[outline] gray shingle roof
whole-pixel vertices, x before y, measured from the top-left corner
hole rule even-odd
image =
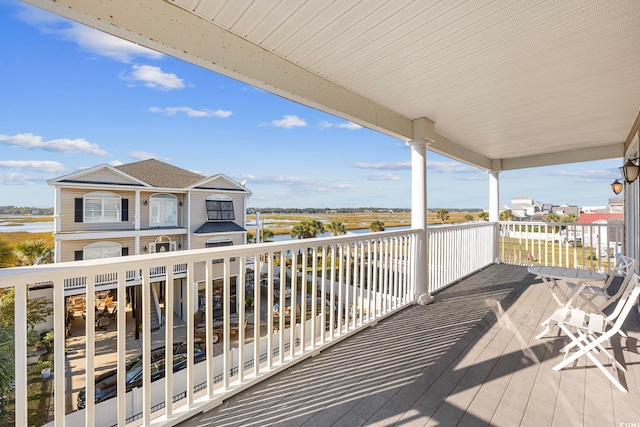
[[[155,187],[183,189],[205,178],[204,176],[183,169],[160,161],[155,159],[150,159],[118,166],[114,167],[127,174],[145,182]]]
[[[229,221],[221,221],[219,222],[206,222],[195,231],[194,234],[222,233],[223,232],[242,232],[246,231],[245,229],[233,222]]]

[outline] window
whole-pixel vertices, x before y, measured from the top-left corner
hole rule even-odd
[[[223,237],[218,237],[207,240],[205,248],[209,248],[227,246],[232,246],[233,242],[229,238]],[[223,262],[223,259],[217,259],[213,260],[214,264]],[[235,261],[235,257],[231,257],[229,261]]]
[[[158,194],[150,196],[149,200],[150,207],[149,210],[149,223],[150,227],[158,227],[177,226],[177,207],[178,205],[176,196],[168,194]]]
[[[120,257],[122,253],[121,245],[117,243],[113,242],[97,242],[88,245],[83,248],[83,259],[86,260],[107,258],[116,257]]]
[[[235,220],[234,210],[233,205],[233,201],[229,197],[225,196],[209,196],[206,201],[207,219],[211,221],[214,220]]]
[[[161,236],[156,238],[155,242],[150,245],[150,252],[153,253],[167,252],[176,250],[176,242],[171,240],[168,236]]]
[[[116,194],[108,192],[93,192],[85,195],[83,199],[83,206],[84,218],[82,222],[93,223],[119,222],[121,218],[121,197]]]

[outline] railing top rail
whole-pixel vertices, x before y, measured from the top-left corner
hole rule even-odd
[[[582,226],[617,227],[621,227],[624,225],[622,222],[604,223],[591,223],[569,222],[558,222],[536,221],[499,221],[499,224],[504,225],[536,225],[559,226],[573,226],[577,225]]]
[[[463,229],[476,228],[487,227],[491,227],[495,226],[496,222],[482,221],[469,223],[451,224],[432,224],[430,227],[428,224],[427,228],[429,232],[436,232],[440,230]]]
[[[22,284],[32,284],[52,281],[54,277],[59,280],[64,279],[122,271],[124,275],[130,270],[150,269],[170,264],[174,265],[192,262],[207,262],[213,259],[228,257],[253,256],[259,253],[295,250],[301,248],[350,243],[398,237],[417,234],[418,230],[410,229],[327,237],[311,239],[298,239],[281,242],[273,242],[180,251],[89,260],[0,269],[0,288],[9,287]]]

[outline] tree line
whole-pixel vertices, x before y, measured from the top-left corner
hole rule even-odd
[[[0,214],[5,215],[53,215],[54,211],[53,207],[49,208],[22,207],[11,206],[0,206]]]

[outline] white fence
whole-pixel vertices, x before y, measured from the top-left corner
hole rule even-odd
[[[437,227],[428,229],[428,245],[429,292],[435,292],[493,263],[494,259],[494,246],[496,227],[494,223],[483,222],[461,225]]]
[[[28,289],[31,284],[52,283],[54,337],[64,337],[67,315],[65,291],[84,294],[87,308],[96,305],[96,291],[108,283],[120,302],[116,317],[117,331],[126,331],[126,310],[122,309],[129,287],[139,287],[141,296],[141,325],[150,325],[152,286],[163,286],[168,311],[174,306],[170,301],[185,299],[185,307],[195,310],[198,306],[196,276],[203,274],[203,283],[212,284],[214,279],[223,280],[222,311],[222,342],[214,347],[213,316],[206,316],[204,331],[207,355],[218,356],[194,365],[193,344],[197,320],[195,315],[186,314],[187,367],[174,375],[168,368],[164,380],[151,383],[151,369],[143,370],[142,386],[134,399],[127,397],[125,379],[127,338],[125,333],[118,333],[113,347],[108,348],[118,372],[117,397],[112,399],[116,409],[109,411],[110,417],[90,398],[86,399],[86,407],[81,415],[71,414],[66,418],[68,385],[70,381],[64,339],[55,339],[53,346],[53,411],[56,426],[76,425],[80,416],[84,425],[120,425],[158,422],[173,425],[197,413],[218,405],[234,394],[341,340],[414,302],[415,298],[414,263],[416,232],[411,230],[370,234],[207,249],[5,269],[0,270],[0,288],[15,288],[15,425],[28,425],[27,404],[27,325]],[[73,362],[85,364],[84,384],[87,396],[94,396],[97,367],[96,356],[103,356],[104,348],[96,349],[95,312],[90,308],[86,313],[84,358]],[[255,319],[247,330],[239,327],[236,347],[231,347],[231,279],[235,282],[236,301],[243,302],[247,296],[253,296],[254,314],[250,313],[243,303],[238,303],[234,317],[241,326],[248,319]],[[140,339],[144,366],[151,366],[151,331],[142,328]],[[286,299],[284,282],[275,296],[277,270],[285,282],[288,270],[309,272],[291,275],[292,297]],[[267,270],[267,291],[263,294],[262,286],[247,286],[245,277]],[[175,343],[173,316],[166,316],[164,342]],[[213,284],[206,287],[205,313],[213,313]],[[180,294],[177,286],[169,286],[177,276],[183,276],[189,290]],[[173,360],[173,346],[166,345],[165,360]],[[306,328],[295,327],[302,319],[313,319]],[[254,289],[251,295],[245,295],[245,289]],[[252,342],[260,342],[261,346],[245,345]],[[246,362],[234,365],[234,359]],[[277,301],[279,308],[277,315],[274,307]],[[246,363],[249,359],[260,363]]]
[[[573,223],[515,222],[500,222],[499,245],[499,256],[502,262],[517,265],[529,265],[534,264],[572,267],[607,272],[614,266],[616,255],[622,252],[623,242],[623,224]]]

